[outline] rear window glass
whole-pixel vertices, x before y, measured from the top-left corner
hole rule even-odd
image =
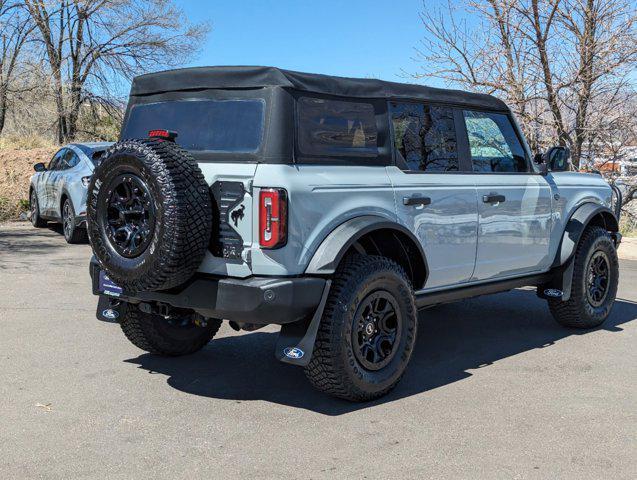
[[[106,148],[94,148],[81,144],[74,145],[81,150],[91,161],[94,166],[97,166],[100,162],[100,161],[106,150]]]
[[[377,140],[378,136],[373,105],[369,103],[329,100],[309,97],[301,97],[298,101],[298,140],[299,150],[304,154],[320,156],[377,156],[378,152]]]
[[[252,153],[257,151],[261,145],[263,134],[265,102],[259,99],[250,100],[214,100],[174,101],[146,104],[139,104],[132,107],[128,121],[122,133],[122,138],[146,138],[150,130],[163,129],[176,131],[178,135],[176,142],[186,150],[243,153]]]

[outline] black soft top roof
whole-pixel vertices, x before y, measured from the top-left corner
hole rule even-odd
[[[350,78],[298,72],[271,67],[251,66],[219,66],[215,67],[199,67],[171,70],[138,76],[132,81],[131,96],[141,96],[172,91],[206,89],[244,89],[276,86],[315,93],[360,98],[389,98],[422,100],[439,103],[445,103],[504,111],[508,110],[506,104],[493,96],[462,91],[436,88],[412,84],[408,84],[369,79]]]

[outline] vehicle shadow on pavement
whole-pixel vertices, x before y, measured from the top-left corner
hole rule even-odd
[[[16,227],[12,225],[8,227],[0,226],[0,270],[11,269],[20,269],[35,270],[42,269],[42,262],[46,262],[47,266],[55,265],[67,267],[74,266],[80,266],[84,268],[87,264],[90,256],[89,251],[80,249],[87,247],[80,245],[70,245],[66,243],[62,234],[56,230],[62,227],[50,223],[48,228],[33,228],[29,223],[23,222]]]
[[[471,370],[485,367],[499,360],[537,348],[546,348],[570,335],[585,335],[598,330],[620,332],[622,324],[637,319],[637,303],[618,299],[610,317],[601,328],[586,331],[565,329],[553,320],[544,301],[539,300],[532,291],[515,290],[506,293],[473,299],[454,304],[444,305],[421,312],[417,344],[406,374],[393,392],[377,401],[358,404],[339,400],[313,390],[300,368],[278,362],[273,355],[278,333],[255,333],[216,339],[202,351],[189,357],[165,358],[146,354],[126,361],[150,372],[166,375],[168,384],[174,388],[194,395],[238,401],[262,400],[305,409],[332,416],[339,415],[393,401],[444,386],[471,376]]]
[[[7,257],[12,256],[11,260],[15,260],[16,254],[40,255],[49,255],[54,250],[66,247],[66,243],[57,243],[51,240],[50,235],[48,230],[32,229],[27,230],[19,229],[0,229],[0,254],[6,255]]]

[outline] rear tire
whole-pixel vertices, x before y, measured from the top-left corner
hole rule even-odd
[[[30,219],[33,226],[37,228],[43,228],[47,226],[47,221],[41,218],[40,215],[39,204],[36,191],[32,189],[30,196],[30,207],[31,217]]]
[[[566,327],[589,329],[601,325],[608,317],[613,307],[617,291],[619,274],[619,264],[615,246],[608,232],[603,228],[595,226],[586,229],[577,247],[574,260],[574,268],[571,295],[569,300],[552,299],[548,300],[549,309],[557,322]]]
[[[220,328],[222,321],[215,319],[208,319],[205,326],[198,326],[188,317],[180,317],[167,319],[159,315],[149,314],[139,311],[135,306],[128,306],[120,321],[121,328],[128,340],[139,348],[153,354],[168,356],[179,356],[191,354],[203,348],[213,338]]]
[[[86,243],[88,240],[87,231],[77,225],[75,211],[71,201],[67,198],[64,202],[62,208],[62,215],[63,231],[65,239],[69,244],[73,244]]]
[[[412,289],[404,271],[398,264],[384,257],[354,255],[345,259],[336,272],[320,325],[312,358],[304,372],[314,387],[331,395],[352,401],[368,401],[385,395],[396,386],[405,371],[415,344],[417,328],[417,314]]]

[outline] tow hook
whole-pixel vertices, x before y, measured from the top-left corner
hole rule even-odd
[[[174,307],[164,303],[154,303],[141,302],[137,306],[141,312],[149,314],[158,315],[171,322],[175,322],[176,321],[182,324],[190,322],[197,327],[205,328],[208,324],[208,319],[202,315],[191,311]]]
[[[144,313],[160,315],[161,317],[167,318],[171,316],[172,307],[166,304],[162,303],[155,303],[151,304],[151,303],[142,302],[138,304],[138,309]]]

